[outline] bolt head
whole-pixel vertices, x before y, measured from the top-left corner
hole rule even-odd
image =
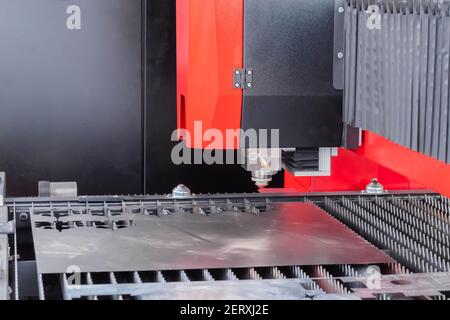
[[[249,69],[247,72],[248,75],[251,75],[252,73],[251,69],[250,71]]]
[[[344,7],[339,7],[338,12],[340,13],[344,13],[345,10]]]
[[[235,87],[238,88],[240,87],[240,84],[239,83],[235,83]]]
[[[173,189],[172,193],[172,197],[175,198],[187,198],[192,196],[191,190],[187,187],[184,185],[182,184]]]
[[[252,87],[252,84],[251,83],[247,83],[247,87],[250,88]]]
[[[239,75],[240,73],[239,69],[238,71],[237,69],[235,72],[236,75]]]
[[[385,193],[384,187],[383,185],[379,183],[378,179],[374,178],[375,179],[372,179],[371,183],[368,184],[365,191],[369,194],[381,194]]]
[[[29,218],[28,214],[24,212],[22,212],[21,214],[20,212],[19,219],[20,221],[24,222],[28,220]]]
[[[338,59],[343,59],[344,57],[344,53],[343,52],[339,52],[337,55]]]

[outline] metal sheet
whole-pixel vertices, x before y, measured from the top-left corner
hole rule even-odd
[[[0,207],[4,206],[4,201],[6,194],[6,176],[4,172],[0,172]]]
[[[265,280],[217,281],[157,283],[137,283],[70,286],[66,285],[63,288],[66,299],[74,299],[96,296],[107,296],[128,295],[148,300],[231,300],[281,300],[322,299],[326,300],[345,299],[355,300],[364,299],[375,299],[379,296],[395,299],[404,299],[418,297],[437,297],[450,290],[450,273],[428,273],[426,274],[406,274],[380,275],[378,286],[369,288],[364,285],[373,282],[368,276],[346,277],[328,277],[320,279],[299,279]],[[327,292],[318,287],[312,288],[311,284],[313,280],[319,281],[333,281],[344,284],[349,290],[333,293]]]
[[[8,272],[8,240],[7,235],[0,234],[0,300],[4,300],[8,299],[8,282],[9,284],[8,277],[9,279]],[[7,207],[0,207],[0,224],[7,223]]]
[[[381,276],[379,286],[376,288],[354,288],[353,290],[357,296],[363,299],[369,299],[374,298],[378,295],[386,295],[399,296],[399,298],[427,296],[435,297],[448,292],[450,289],[450,273],[422,273],[418,274],[392,275]],[[358,279],[347,278],[349,279],[342,279],[343,283],[357,281]]]
[[[157,216],[130,213],[113,216],[109,220],[132,222],[130,227],[115,230],[86,227],[77,227],[60,232],[39,227],[37,222],[48,222],[55,219],[37,214],[32,214],[33,232],[37,263],[39,273],[65,273],[69,266],[78,266],[82,272],[177,270],[255,267],[306,265],[387,263],[393,260],[313,204],[303,203],[274,204],[270,212],[257,214],[230,212],[208,215],[186,213]],[[79,221],[85,226],[89,220],[105,221],[104,217],[94,217],[90,215],[60,217],[60,222]]]
[[[334,35],[334,53],[333,76],[333,82],[334,88],[339,90],[343,90],[345,86],[344,84],[345,80],[344,60],[342,55],[345,51],[345,43],[344,39],[345,27],[345,6],[344,8],[345,0],[335,0]]]
[[[126,294],[139,297],[144,300],[252,300],[301,300],[306,299],[310,300],[315,299],[338,300],[360,300],[355,294],[327,294],[320,290],[309,290],[301,285],[308,285],[308,281],[297,279],[295,280],[229,281],[189,283],[163,283],[141,284],[129,284],[80,286],[66,289],[66,296],[72,298],[80,298],[90,296],[106,296],[114,294]]]

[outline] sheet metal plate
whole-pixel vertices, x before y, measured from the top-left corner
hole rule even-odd
[[[8,240],[7,235],[0,235],[0,301],[5,300],[9,298],[8,291]],[[0,207],[0,224],[5,224],[8,220],[7,211],[7,207]]]
[[[199,214],[172,214],[164,216],[149,216],[141,214],[123,214],[112,219],[133,221],[133,226],[117,230],[90,228],[76,228],[62,231],[52,230],[37,227],[36,223],[46,218],[39,215],[32,214],[33,232],[37,263],[39,273],[65,273],[69,266],[78,266],[82,272],[177,270],[307,265],[355,264],[390,263],[392,259],[357,235],[315,205],[306,203],[274,204],[270,211],[259,215],[246,213],[228,212],[208,216]],[[61,221],[80,220],[71,216],[59,218]]]
[[[65,292],[67,296],[73,299],[91,296],[109,296],[112,292],[115,294],[130,294],[133,296],[138,296],[143,300],[194,300],[198,301],[211,300],[311,300],[327,299],[328,300],[360,300],[356,294],[327,294],[320,290],[311,290],[305,289],[303,285],[308,285],[307,281],[299,279],[289,280],[266,280],[256,281],[252,280],[232,281],[192,282],[155,283],[147,284],[119,284],[113,287],[114,289],[109,285],[79,286],[72,287]]]

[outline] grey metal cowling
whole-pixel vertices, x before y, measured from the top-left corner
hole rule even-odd
[[[450,163],[450,98],[449,94],[450,36],[450,0],[381,0],[377,1],[365,0],[347,0],[345,6],[345,78],[344,101],[344,122],[350,125],[377,133],[401,145],[443,161]]]

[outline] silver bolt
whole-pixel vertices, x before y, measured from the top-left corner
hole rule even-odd
[[[239,83],[235,83],[235,87],[238,88],[240,87],[240,84]]]
[[[239,75],[240,73],[239,69],[238,71],[237,69],[235,72],[236,75]]]
[[[29,218],[28,214],[24,212],[22,212],[21,214],[20,212],[19,219],[20,221],[24,222],[28,220]]]
[[[385,191],[384,186],[380,183],[379,183],[378,179],[374,178],[367,186],[365,191],[369,194],[381,194],[385,193]]]
[[[344,7],[339,7],[338,12],[340,13],[344,13],[345,10]]]
[[[250,88],[252,87],[252,84],[251,83],[247,83],[247,87]]]
[[[192,196],[191,190],[187,187],[184,185],[182,184],[173,189],[172,194],[171,196],[174,198],[188,198]]]
[[[248,75],[251,75],[252,73],[251,69],[250,71],[249,69],[247,72]]]
[[[342,52],[338,52],[337,56],[339,60],[340,59],[343,59],[344,55],[344,53]]]

